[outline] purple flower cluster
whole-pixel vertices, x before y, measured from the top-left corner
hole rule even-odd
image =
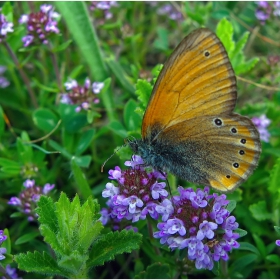
[[[0,88],[5,88],[9,86],[10,82],[3,76],[2,76],[5,71],[6,71],[6,67],[5,66],[1,66],[0,64]]]
[[[252,121],[258,130],[260,134],[260,139],[264,141],[265,142],[269,142],[270,134],[267,129],[271,122],[272,121],[265,116],[266,115],[262,115],[258,118],[259,117],[254,117],[253,116]]]
[[[179,195],[168,199],[168,193],[165,188],[166,184],[163,182],[158,182],[159,179],[163,180],[166,178],[160,172],[156,171],[147,172],[144,167],[144,163],[141,157],[133,155],[132,160],[125,162],[126,167],[130,165],[131,169],[122,171],[118,166],[114,169],[109,171],[109,179],[115,180],[116,184],[108,183],[102,193],[103,197],[108,198],[107,204],[109,208],[101,210],[101,220],[104,226],[110,219],[115,222],[119,222],[125,219],[135,222],[146,218],[148,214],[155,220],[161,219],[157,226],[159,231],[154,233],[154,238],[160,238],[160,243],[166,245],[171,249],[187,249],[188,259],[192,261],[197,269],[212,269],[215,261],[222,259],[226,261],[229,257],[227,253],[234,248],[238,248],[239,244],[236,240],[240,236],[235,231],[238,227],[235,217],[230,215],[230,212],[226,208],[229,203],[226,199],[226,195],[209,194],[209,186],[195,191],[191,188],[184,189],[182,186],[178,188]]]
[[[103,13],[105,19],[109,19],[113,16],[110,10],[111,8],[118,5],[116,1],[91,1],[90,10],[94,11],[95,10],[101,10]]]
[[[262,23],[260,24],[265,24],[265,23],[272,15],[273,14],[275,16],[280,16],[280,1],[258,1],[260,2],[256,2],[257,6],[256,13],[255,12],[256,18]]]
[[[87,110],[91,109],[91,105],[92,103],[96,104],[99,103],[99,99],[94,95],[92,94],[99,94],[103,88],[104,87],[104,83],[100,82],[95,82],[91,84],[90,78],[86,78],[85,82],[83,86],[78,85],[78,81],[70,79],[64,84],[66,88],[69,92],[62,94],[61,93],[61,98],[60,102],[62,103],[69,104],[78,104],[80,105],[76,108],[76,112],[78,112],[82,110],[82,109]]]
[[[9,200],[8,204],[18,207],[19,211],[23,213],[28,216],[28,221],[32,221],[37,219],[37,215],[35,212],[35,208],[37,207],[37,202],[39,199],[41,195],[47,195],[55,186],[48,183],[43,187],[44,188],[35,185],[35,181],[33,180],[27,179],[23,184],[25,188],[19,195],[19,197],[13,197]]]
[[[162,216],[162,222],[157,225],[159,231],[154,233],[154,238],[160,238],[160,244],[166,244],[172,250],[176,248],[181,249],[187,248],[188,258],[195,262],[196,269],[207,269],[212,270],[215,261],[222,259],[228,261],[228,252],[234,248],[238,248],[239,244],[236,240],[240,235],[234,232],[238,227],[235,217],[230,215],[230,212],[225,208],[229,202],[224,194],[220,195],[216,194],[210,195],[208,186],[204,190],[198,189],[195,191],[191,188],[186,189],[178,187],[179,196],[173,196],[174,207],[167,210],[166,205],[171,205],[171,201],[167,199],[163,201],[161,206],[156,206],[155,210]]]
[[[155,209],[161,200],[167,198],[168,193],[165,189],[166,184],[163,182],[158,182],[157,179],[164,179],[164,176],[158,172],[147,172],[143,166],[143,160],[138,156],[133,156],[132,161],[128,161],[124,164],[133,168],[123,171],[118,166],[113,170],[109,170],[109,179],[116,180],[116,186],[112,183],[107,183],[105,189],[102,193],[102,196],[109,199],[107,204],[111,210],[102,210],[102,214],[101,221],[105,224],[109,218],[120,221],[123,219],[132,220],[132,222],[136,222],[140,219],[145,219],[148,214],[155,219],[159,218],[159,214]]]
[[[280,246],[280,240],[276,240],[276,242],[275,242],[277,246]]]
[[[166,15],[171,19],[175,21],[181,21],[183,20],[183,16],[182,13],[177,10],[176,9],[172,4],[165,4],[164,6],[160,7],[157,11],[158,14],[161,15]]]
[[[22,38],[24,44],[24,48],[32,44],[48,44],[49,40],[50,34],[57,34],[60,32],[57,26],[57,19],[61,16],[55,12],[53,6],[49,4],[45,4],[40,6],[40,11],[35,13],[31,13],[28,15],[22,15],[19,20],[19,23],[23,24],[27,24],[27,28],[28,34]]]
[[[0,43],[6,38],[7,34],[8,33],[12,33],[14,31],[13,28],[13,23],[7,21],[5,16],[2,14],[1,13],[1,8],[0,10]]]
[[[7,251],[6,248],[2,247],[0,247],[0,260],[6,259],[5,258],[4,253],[5,255]],[[3,242],[8,238],[6,237],[8,236],[4,235],[4,231],[2,230],[0,230],[0,246],[1,246]]]

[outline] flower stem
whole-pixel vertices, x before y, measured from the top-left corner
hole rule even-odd
[[[52,50],[52,48],[50,44],[49,45],[49,49],[51,58],[55,73],[57,81],[58,86],[61,93],[63,92],[63,87],[61,82],[61,78],[58,64],[57,58],[55,54]]]
[[[26,74],[23,70],[15,54],[8,43],[4,41],[3,43],[12,59],[14,62],[26,86],[30,97],[34,107],[36,108],[38,107],[37,100],[36,100],[34,92],[30,85],[30,81],[27,75]]]
[[[220,263],[221,267],[221,271],[224,278],[228,278],[228,263],[226,261],[222,260],[221,261]]]

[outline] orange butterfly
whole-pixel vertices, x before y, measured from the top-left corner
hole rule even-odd
[[[128,144],[136,154],[141,156],[146,164],[160,171],[169,171],[181,178],[191,182],[211,186],[220,191],[226,192],[232,190],[246,180],[257,166],[261,150],[259,134],[253,123],[249,118],[233,113],[237,97],[236,78],[226,51],[218,37],[210,30],[203,28],[194,31],[184,38],[166,62],[156,82],[143,119],[141,140],[129,140]]]

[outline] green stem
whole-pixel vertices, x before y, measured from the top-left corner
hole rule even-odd
[[[28,77],[21,66],[15,54],[8,43],[5,40],[3,43],[12,59],[14,62],[23,80],[26,86],[30,97],[34,107],[37,108],[38,106],[37,101],[35,97],[35,94],[33,90],[30,85],[30,81]]]
[[[61,78],[59,69],[58,62],[57,58],[54,52],[51,51],[51,47],[49,44],[50,50],[50,54],[51,58],[55,73],[58,86],[59,89],[62,94],[63,90],[63,87],[61,82]]]

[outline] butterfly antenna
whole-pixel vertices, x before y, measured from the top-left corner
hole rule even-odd
[[[115,151],[109,158],[107,158],[101,167],[101,172],[103,172],[104,167],[108,160],[109,161],[123,146],[126,146],[126,144],[124,144],[117,149]]]

